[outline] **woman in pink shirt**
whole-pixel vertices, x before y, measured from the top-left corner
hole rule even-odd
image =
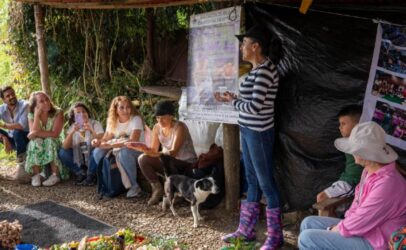
[[[398,157],[397,153],[385,142],[386,132],[375,122],[365,122],[354,127],[349,138],[340,138],[335,141],[336,148],[342,152],[354,155],[356,163],[364,167],[360,182],[356,187],[354,200],[344,219],[316,216],[311,216],[304,219],[301,225],[301,230],[298,243],[300,249],[388,249],[388,243],[391,233],[400,227],[406,225],[406,179],[397,171],[395,162]]]

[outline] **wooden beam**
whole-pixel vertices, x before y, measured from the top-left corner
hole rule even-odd
[[[179,100],[181,95],[182,91],[180,87],[166,86],[144,86],[146,87],[141,87],[140,90],[142,92],[156,95],[160,96],[167,97],[172,100]]]
[[[239,129],[238,125],[227,124],[223,124],[224,156],[224,163],[225,185],[225,206],[226,210],[230,211],[234,211],[238,209],[238,203],[240,195],[240,154]]]
[[[38,55],[40,74],[42,90],[50,96],[51,96],[51,92],[49,84],[49,71],[48,66],[46,46],[45,39],[45,28],[44,30],[45,17],[44,10],[42,6],[36,4],[34,7],[35,22],[36,30],[36,35]]]
[[[160,1],[142,0],[112,1],[78,1],[70,0],[72,1],[60,0],[61,1],[53,0],[46,0],[42,1],[34,0],[18,0],[16,1],[34,4],[38,4],[50,6],[56,8],[81,9],[117,9],[140,8],[148,8],[163,7],[183,5],[201,4],[211,2],[226,2],[226,0],[162,0]]]

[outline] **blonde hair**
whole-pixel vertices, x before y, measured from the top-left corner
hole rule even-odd
[[[114,132],[116,128],[118,120],[117,107],[118,109],[119,102],[127,102],[130,106],[131,110],[130,119],[135,116],[141,116],[131,101],[127,96],[116,96],[112,101],[109,108],[107,120],[107,129],[112,130],[107,132]]]
[[[49,113],[48,111],[50,117],[53,117],[56,113],[57,109],[55,105],[53,103],[48,95],[43,91],[35,91],[30,94],[29,103],[29,109],[30,113],[34,113],[35,108],[37,104],[37,101],[36,96],[41,94],[45,96],[48,100],[50,103],[50,108]]]

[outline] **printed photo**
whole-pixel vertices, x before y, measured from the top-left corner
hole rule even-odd
[[[379,124],[383,128],[387,134],[400,139],[406,141],[406,111],[399,109],[388,104],[383,102],[377,101],[372,120]]]
[[[405,47],[406,49],[406,26],[402,26],[386,24],[382,24],[382,31],[383,29],[382,38],[384,40],[388,40],[392,42],[392,45],[396,46]]]
[[[386,69],[387,70],[402,74],[406,74],[406,48],[404,48],[393,46],[391,42],[387,40],[383,40],[381,44],[380,54],[379,55],[378,66]]]
[[[406,105],[406,79],[389,74],[385,73],[381,71],[377,70],[376,73],[372,88],[372,95],[385,99],[391,102],[403,105]]]

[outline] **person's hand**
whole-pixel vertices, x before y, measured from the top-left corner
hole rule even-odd
[[[2,139],[5,150],[6,153],[8,154],[12,152],[13,150],[12,146],[9,140],[6,136],[2,136],[4,137]]]
[[[327,231],[335,232],[339,232],[337,225],[332,225],[334,226],[327,227]]]
[[[127,142],[123,144],[125,145],[125,146],[130,149],[141,152],[145,152],[143,153],[150,151],[151,149],[143,143],[133,142]]]
[[[41,108],[42,107],[40,107],[37,105],[34,110],[34,116],[39,117],[42,113],[43,112]]]
[[[214,96],[217,101],[224,102],[230,102],[235,99],[236,99],[236,95],[235,94],[228,91],[226,91],[226,92],[222,94],[220,92],[216,92],[215,91]]]
[[[99,147],[101,143],[101,141],[100,140],[96,138],[97,139],[93,139],[91,142],[92,147]]]
[[[79,124],[75,123],[73,125],[73,132],[76,132],[80,130],[80,128]]]
[[[27,138],[31,140],[36,138],[38,133],[38,131],[34,131],[30,132],[27,136]]]
[[[92,127],[89,122],[85,122],[83,125],[83,129],[92,133],[93,135],[94,133],[94,131]]]

